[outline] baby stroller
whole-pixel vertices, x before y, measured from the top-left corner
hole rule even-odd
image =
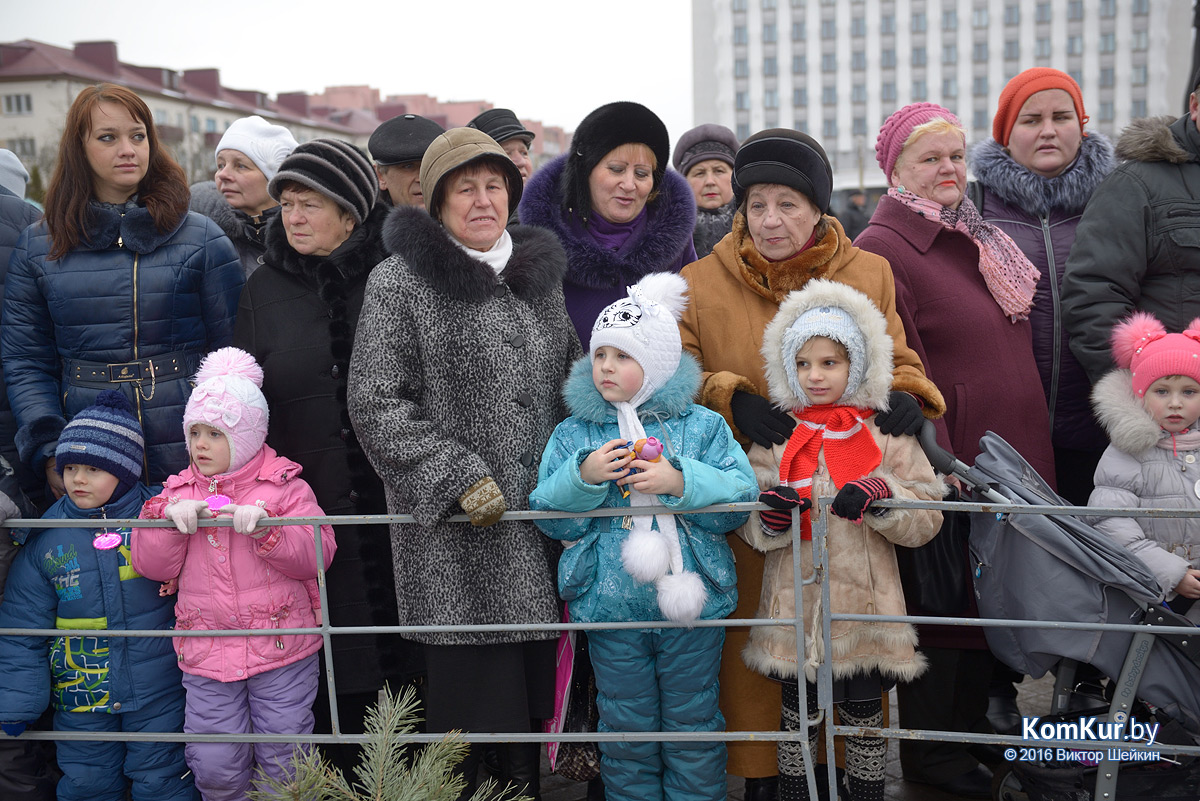
[[[1037,678],[1057,668],[1053,708],[1037,724],[1067,722],[1090,714],[1108,722],[1160,722],[1156,742],[1163,744],[1161,761],[1135,763],[1096,745],[1106,757],[1090,764],[1056,758],[1012,762],[995,777],[994,796],[1002,801],[1071,801],[1200,799],[1200,757],[1169,754],[1169,744],[1195,746],[1200,740],[1200,633],[1190,621],[1166,607],[1156,579],[1138,558],[1094,528],[1067,514],[1004,514],[972,512],[969,548],[980,617],[1016,620],[1180,626],[1180,635],[1044,628],[984,628],[992,654],[1015,670]],[[942,473],[955,476],[973,491],[974,501],[1035,506],[1068,506],[1009,444],[990,431],[981,439],[981,454],[970,468],[936,445],[932,425],[927,423],[920,440],[931,463]],[[1076,663],[1089,663],[1111,679],[1112,701],[1099,709],[1070,711],[1068,703]]]

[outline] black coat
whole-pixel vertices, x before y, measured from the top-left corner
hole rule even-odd
[[[264,265],[250,276],[242,293],[233,343],[253,354],[264,369],[263,391],[270,408],[268,442],[282,455],[299,463],[323,510],[330,515],[385,514],[386,504],[382,485],[358,444],[346,409],[346,382],[350,356],[367,278],[373,266],[387,256],[380,241],[380,230],[388,209],[380,204],[334,253],[324,258],[300,256],[290,246],[278,217],[267,226]],[[338,553],[327,574],[330,622],[336,626],[396,625],[397,617],[388,526],[337,526]],[[338,692],[366,692],[378,689],[387,678],[405,678],[417,669],[413,649],[396,636],[342,636],[333,639]]]

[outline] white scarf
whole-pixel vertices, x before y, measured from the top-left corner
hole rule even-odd
[[[487,251],[480,251],[470,248],[454,237],[450,237],[451,241],[471,257],[489,266],[499,276],[506,266],[513,252],[513,243],[510,235],[506,229],[495,244]]]

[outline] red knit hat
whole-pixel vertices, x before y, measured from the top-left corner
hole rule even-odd
[[[1000,94],[997,112],[993,120],[993,138],[1007,148],[1011,133],[1021,109],[1026,101],[1035,93],[1050,89],[1060,89],[1070,94],[1081,129],[1088,119],[1084,109],[1080,86],[1070,75],[1056,69],[1044,67],[1034,67],[1021,72],[1009,81]]]
[[[1176,375],[1186,376],[1200,383],[1200,318],[1192,321],[1184,332],[1168,334],[1161,322],[1146,312],[1135,312],[1131,317],[1114,328],[1112,336],[1112,348],[1114,360],[1119,367],[1131,369],[1132,375],[1132,389],[1139,398],[1143,397],[1148,388],[1160,378]]]
[[[920,102],[907,105],[892,113],[885,121],[880,129],[875,147],[877,161],[883,170],[886,180],[890,181],[895,164],[904,147],[906,141],[916,127],[939,118],[947,121],[961,129],[961,123],[954,113],[936,103]]]

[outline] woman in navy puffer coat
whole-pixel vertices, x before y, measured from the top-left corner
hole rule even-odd
[[[25,230],[16,244],[9,268],[0,334],[4,378],[18,428],[17,443],[20,459],[38,475],[44,472],[57,495],[62,481],[53,470],[53,456],[59,433],[67,421],[107,389],[119,389],[128,397],[145,432],[146,456],[143,479],[156,484],[187,465],[181,422],[193,375],[203,354],[229,344],[243,277],[236,250],[212,221],[188,211],[188,191],[184,174],[159,143],[151,114],[143,101],[127,89],[103,83],[83,90],[69,109],[55,172],[47,194],[45,219]]]

